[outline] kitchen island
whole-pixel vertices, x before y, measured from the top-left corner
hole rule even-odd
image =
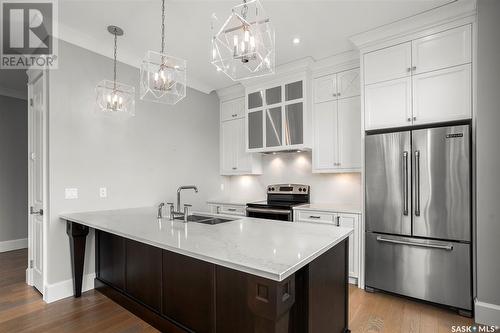
[[[142,208],[63,214],[60,218],[66,222],[71,248],[76,297],[80,297],[86,237],[91,227],[96,230],[96,289],[164,332],[210,332],[225,333],[276,332],[315,333],[348,331],[348,238],[353,229],[303,223],[293,223],[243,217],[229,222],[214,225],[155,218],[155,207]]]

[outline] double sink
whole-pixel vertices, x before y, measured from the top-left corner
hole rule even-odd
[[[189,223],[190,222],[193,222],[206,224],[213,225],[228,222],[233,221],[233,219],[227,219],[210,216],[198,215],[189,215],[187,219]],[[184,220],[184,217],[180,216],[173,218],[176,220]]]

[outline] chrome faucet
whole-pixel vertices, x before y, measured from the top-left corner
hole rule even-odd
[[[177,212],[181,212],[180,195],[182,190],[188,189],[192,189],[197,193],[198,193],[198,189],[196,186],[192,185],[189,185],[185,186],[180,186],[177,190]]]

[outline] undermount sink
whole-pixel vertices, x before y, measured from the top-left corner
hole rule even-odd
[[[231,219],[226,219],[209,216],[197,215],[189,215],[188,218],[188,222],[193,222],[213,225],[227,222],[234,221]],[[179,217],[175,217],[176,220],[184,220],[184,217],[180,216]]]

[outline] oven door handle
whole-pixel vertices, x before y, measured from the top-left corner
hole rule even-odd
[[[247,212],[266,213],[280,214],[284,215],[288,215],[293,211],[291,210],[283,210],[273,209],[259,208],[247,207],[246,210]]]

